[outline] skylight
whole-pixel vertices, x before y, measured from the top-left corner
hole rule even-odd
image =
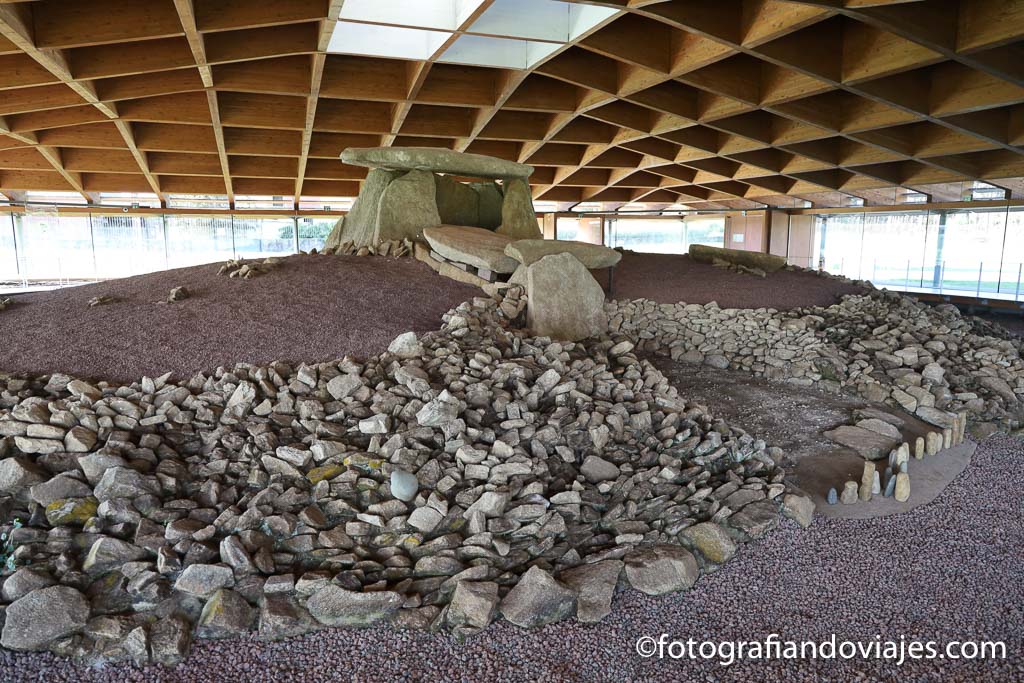
[[[230,208],[230,204],[226,195],[181,194],[172,194],[168,196],[168,208],[194,208],[217,209],[226,209]]]
[[[160,199],[156,194],[150,193],[118,192],[99,192],[100,204],[104,206],[135,207],[160,208]]]
[[[531,68],[565,45],[617,15],[621,10],[552,0],[497,0],[476,17],[483,0],[348,0],[343,7],[328,49],[332,53],[424,60],[435,58],[440,62],[519,69]],[[437,54],[447,43],[451,43],[442,55]]]
[[[55,191],[26,191],[25,196],[26,202],[48,204],[87,204],[87,200],[79,192]]]

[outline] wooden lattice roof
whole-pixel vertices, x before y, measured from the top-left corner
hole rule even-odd
[[[869,199],[882,188],[937,188],[981,179],[1017,193],[1024,172],[1024,3],[1020,0],[624,0],[584,3],[606,9],[595,23],[562,40],[538,39],[542,58],[515,66],[479,66],[451,61],[456,45],[462,61],[488,61],[486,45],[501,39],[477,28],[490,11],[507,13],[512,0],[443,0],[466,10],[433,42],[424,60],[334,53],[337,25],[350,23],[341,0],[2,0],[0,7],[0,190],[12,196],[24,191],[123,192],[229,195],[354,196],[366,170],[343,165],[337,157],[346,146],[408,145],[441,146],[534,164],[534,197],[568,206],[580,202],[685,204],[712,207],[792,206],[797,199],[840,193]],[[366,22],[367,28],[402,24],[399,18]],[[461,50],[463,37],[485,46],[475,52]]]

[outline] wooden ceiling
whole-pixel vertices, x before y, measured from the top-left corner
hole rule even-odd
[[[365,172],[337,160],[345,147],[388,145],[441,146],[534,164],[534,196],[566,207],[581,202],[675,204],[709,208],[791,207],[804,198],[858,196],[873,204],[886,188],[928,188],[983,179],[1015,191],[1024,175],[1024,3],[1020,0],[622,0],[589,3],[621,11],[527,71],[414,61],[326,53],[344,0],[0,0],[0,191],[15,197],[23,191],[73,191],[95,200],[99,192],[190,194],[310,196],[355,196]],[[485,0],[470,22],[495,0]]]

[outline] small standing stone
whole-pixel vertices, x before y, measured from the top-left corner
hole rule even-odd
[[[873,481],[871,491],[872,495],[877,495],[881,493],[881,489],[880,474],[877,470],[873,474]]]
[[[915,441],[915,458],[920,460],[924,457],[925,453],[925,439],[922,437],[917,437]]]
[[[942,432],[943,448],[949,449],[952,445],[952,429],[948,428],[944,428]]]
[[[838,502],[838,494],[836,488],[832,486],[829,490],[827,494],[826,500],[829,505],[836,505]]]
[[[890,476],[887,481],[885,488],[884,497],[893,497],[895,490],[897,477],[893,476]]]
[[[936,455],[938,453],[941,447],[940,437],[937,432],[928,432],[926,439],[926,446],[925,451],[928,456]]]
[[[875,462],[869,461],[864,464],[861,482],[859,488],[859,499],[866,502],[872,500],[872,489],[876,474]]]
[[[909,474],[904,472],[900,472],[895,479],[894,495],[896,500],[900,502],[905,502],[909,499],[910,493],[910,483]]]
[[[858,484],[854,481],[851,480],[846,482],[840,499],[843,504],[847,505],[856,503],[858,499]]]

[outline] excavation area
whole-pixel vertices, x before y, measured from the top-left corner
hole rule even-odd
[[[887,681],[942,673],[943,680],[1018,680],[1024,621],[1018,564],[1024,376],[1020,337],[993,323],[841,278],[788,266],[773,271],[624,252],[608,293],[598,270],[559,254],[540,257],[506,282],[476,284],[425,252],[397,245],[388,255],[327,253],[203,266],[19,297],[0,314],[0,368],[0,502],[4,523],[0,667],[5,681],[167,681],[352,679],[357,680],[646,680],[658,678],[801,681],[823,676]],[[1007,654],[982,661],[876,658],[736,659],[725,649],[690,659],[644,649],[663,636],[668,641],[829,641],[999,641]],[[552,272],[576,284],[564,290],[547,286]]]

